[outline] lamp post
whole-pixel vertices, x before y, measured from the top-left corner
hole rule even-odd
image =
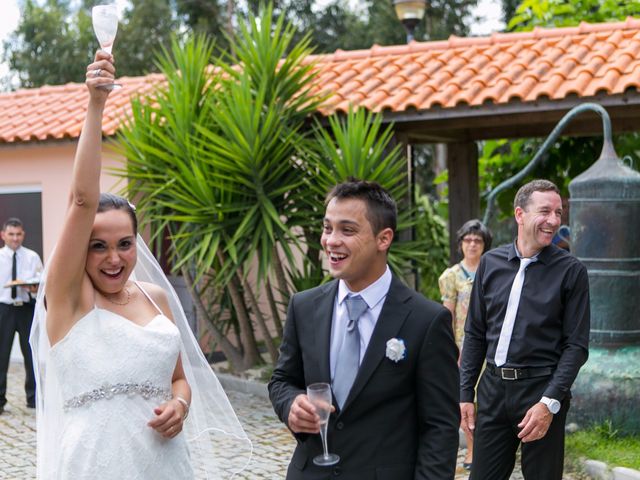
[[[414,39],[414,30],[423,18],[426,7],[426,0],[393,0],[393,4],[397,15],[404,27],[407,33],[407,43]]]
[[[426,6],[426,0],[393,0],[393,5],[397,15],[407,32],[406,39],[407,44],[414,39],[414,30],[423,18]],[[409,185],[407,202],[409,206],[412,206],[414,201],[415,181],[415,167],[413,157],[413,148],[407,141],[407,166]],[[419,276],[414,260],[413,264],[414,280],[414,289],[419,290]],[[411,229],[410,235],[412,240],[416,239],[415,224]]]

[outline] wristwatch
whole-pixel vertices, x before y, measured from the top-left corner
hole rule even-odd
[[[543,396],[540,401],[541,403],[545,404],[550,412],[555,415],[559,412],[561,405],[560,401],[559,401],[555,399],[544,396]]]

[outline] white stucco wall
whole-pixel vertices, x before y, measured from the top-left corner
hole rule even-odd
[[[55,244],[60,232],[65,215],[70,184],[73,162],[77,141],[64,141],[34,142],[6,145],[0,145],[0,188],[10,188],[18,190],[22,187],[40,186],[42,194],[43,244],[44,261],[46,261]],[[117,192],[124,184],[122,180],[111,175],[105,171],[101,178],[101,191]],[[111,153],[106,143],[103,149],[103,170],[122,165],[122,158]]]

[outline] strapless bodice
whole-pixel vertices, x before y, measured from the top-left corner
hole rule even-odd
[[[170,398],[172,379],[181,346],[180,335],[177,328],[166,316],[159,314],[143,327],[113,312],[96,307],[76,323],[64,338],[50,349],[48,364],[58,378],[64,410],[56,471],[51,478],[75,480],[92,479],[110,480],[123,479],[185,480],[194,478],[184,434],[167,440],[146,424],[155,416],[154,409]]]
[[[59,375],[63,399],[67,400],[103,386],[129,383],[137,385],[145,384],[166,390],[170,389],[172,375],[175,368],[180,346],[180,336],[176,326],[164,315],[158,314],[143,327],[109,310],[94,308],[76,323],[66,336],[51,349],[50,359]]]

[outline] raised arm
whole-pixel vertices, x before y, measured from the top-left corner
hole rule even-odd
[[[99,87],[113,82],[115,71],[112,56],[104,51],[97,51],[94,62],[87,66],[86,83],[89,93],[89,101],[86,117],[80,137],[74,161],[69,203],[61,233],[51,260],[47,276],[46,293],[48,313],[47,318],[47,329],[52,346],[61,339],[93,302],[93,295],[90,282],[85,273],[85,266],[88,244],[99,200],[102,138],[102,117],[109,90]]]

